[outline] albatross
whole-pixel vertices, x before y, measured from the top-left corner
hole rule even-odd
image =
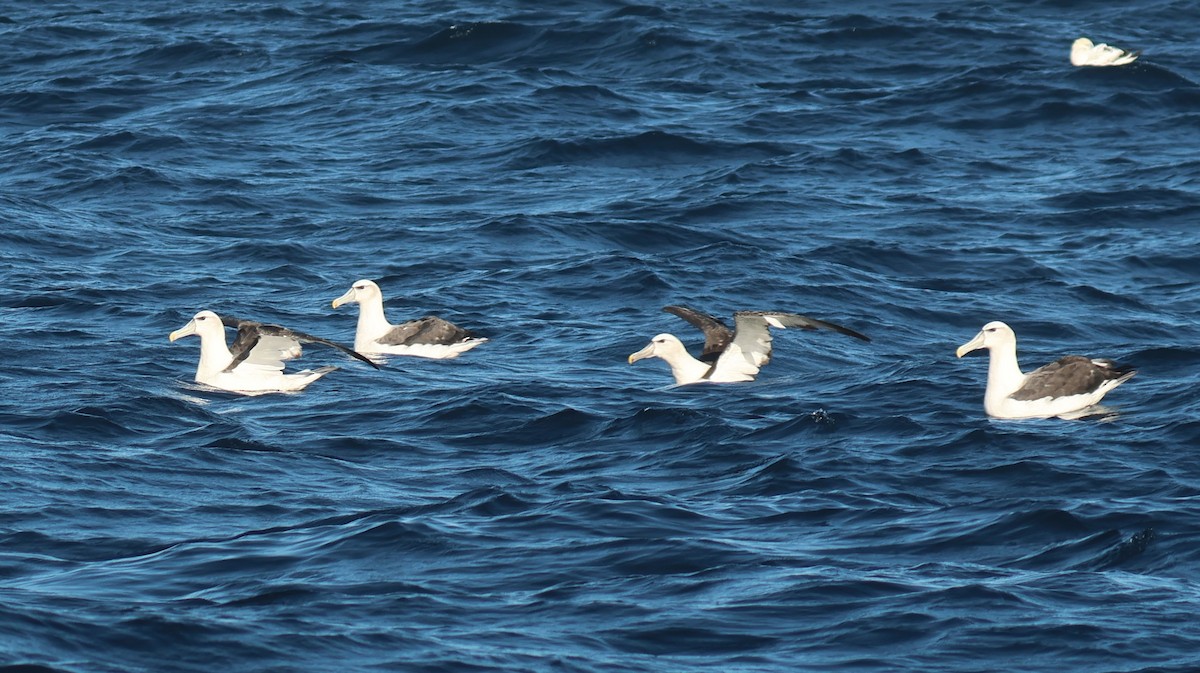
[[[301,343],[313,343],[331,347],[379,369],[377,365],[353,350],[329,340],[279,326],[227,316],[222,318],[212,311],[204,310],[199,312],[183,327],[169,334],[169,340],[173,342],[185,336],[196,335],[200,338],[200,357],[195,377],[196,382],[232,392],[248,394],[299,391],[337,367],[329,366],[284,375],[284,361],[299,357],[302,352]],[[232,346],[226,346],[225,327],[238,329]]]
[[[771,311],[738,311],[734,313],[734,330],[729,329],[720,319],[683,306],[667,306],[663,310],[682,318],[701,330],[706,337],[701,359],[694,358],[676,336],[665,333],[655,336],[646,347],[630,355],[627,360],[631,364],[643,359],[657,357],[668,362],[677,385],[705,382],[737,382],[752,381],[762,367],[769,362],[772,348],[769,327],[783,328],[822,329],[838,332],[865,341],[869,338],[849,328],[797,314]]]
[[[343,295],[333,300],[332,307],[336,309],[343,304],[356,302],[360,305],[354,345],[356,351],[373,355],[403,355],[439,359],[454,358],[488,340],[441,318],[431,315],[397,325],[389,323],[384,314],[382,293],[378,285],[370,280],[359,280]]]
[[[1138,53],[1125,50],[1102,43],[1094,44],[1089,38],[1081,37],[1073,41],[1070,57],[1071,63],[1076,66],[1118,66],[1131,63],[1138,58]]]
[[[1107,359],[1093,359],[1071,354],[1026,374],[1021,372],[1016,355],[1016,339],[1014,331],[1004,322],[995,321],[987,323],[974,338],[956,350],[958,358],[977,349],[989,349],[990,357],[984,403],[986,413],[992,417],[1006,419],[1063,417],[1078,418],[1079,412],[1098,403],[1107,393],[1135,375],[1136,370]]]

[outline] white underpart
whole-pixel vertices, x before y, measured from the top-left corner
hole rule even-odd
[[[772,315],[750,316],[738,315],[735,319],[736,330],[733,340],[719,358],[712,377],[720,381],[744,381],[753,380],[763,366],[770,360],[772,337],[769,330],[769,326],[786,329],[785,325]]]
[[[1016,339],[1012,329],[1002,323],[989,323],[973,340],[959,349],[960,356],[977,348],[986,348],[989,352],[989,365],[984,400],[985,412],[991,417],[1007,419],[1068,417],[1099,402],[1110,390],[1120,384],[1121,380],[1108,380],[1091,393],[1059,397],[1049,396],[1033,400],[1015,400],[1011,396],[1023,386],[1028,376],[1021,371],[1016,355]],[[1000,326],[995,332],[988,333],[987,329],[994,326]]]
[[[989,352],[989,366],[984,401],[985,411],[989,416],[1008,419],[1029,418],[1048,418],[1079,411],[1098,402],[1112,386],[1109,381],[1090,394],[1059,397],[1046,397],[1034,400],[1016,400],[1011,397],[1025,382],[1026,376],[1020,369],[1016,356],[1014,343],[1011,348],[990,347]]]
[[[234,359],[225,341],[225,329],[216,313],[204,311],[171,336],[176,338],[193,334],[200,338],[200,356],[194,380],[199,383],[228,391],[248,394],[299,391],[332,370],[331,368],[314,371],[307,370],[284,375],[282,360],[298,356],[301,348],[294,340],[264,336],[252,351],[250,356],[230,372],[224,371]],[[205,316],[204,320],[197,320],[201,315]]]
[[[310,384],[334,369],[305,370],[292,374],[285,374],[278,372],[256,371],[260,366],[241,364],[231,372],[222,372],[210,377],[196,377],[197,382],[227,391],[248,394],[259,394],[275,392],[293,392],[302,390]]]
[[[471,338],[452,344],[422,344],[406,345],[384,344],[379,341],[396,327],[386,319],[381,292],[375,282],[359,281],[353,288],[335,302],[335,307],[344,302],[357,302],[359,306],[359,316],[357,321],[354,345],[354,350],[366,355],[400,355],[439,359],[449,359],[454,358],[486,341],[486,338]],[[356,289],[361,284],[365,284],[365,289]]]
[[[298,358],[302,355],[302,348],[298,341],[287,337],[267,336],[261,336],[259,341],[251,351],[250,355],[243,361],[239,367],[248,363],[253,364],[265,364],[278,370],[277,362]]]
[[[376,341],[364,346],[365,350],[358,348],[356,339],[356,350],[367,355],[399,355],[420,357],[434,359],[452,359],[486,341],[486,338],[470,338],[453,344],[429,344],[397,345],[381,344]]]
[[[677,383],[681,385],[702,382],[724,383],[753,381],[760,370],[770,359],[772,337],[767,326],[785,329],[785,325],[771,315],[741,316],[737,320],[737,329],[733,340],[720,355],[714,366],[693,357],[678,338],[669,334],[660,334],[653,338],[648,346],[629,357],[631,362],[650,357],[657,357],[667,362]]]
[[[752,381],[769,358],[766,354],[755,350],[746,350],[735,340],[726,349],[717,360],[709,380],[716,382],[729,382]]]
[[[1097,67],[1125,65],[1131,63],[1137,59],[1138,55],[1103,43],[1095,44],[1088,38],[1082,37],[1075,40],[1072,46],[1070,58],[1072,64],[1076,66],[1090,66]]]

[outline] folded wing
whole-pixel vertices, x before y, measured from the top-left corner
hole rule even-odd
[[[1023,401],[1037,400],[1049,397],[1056,398],[1090,394],[1098,390],[1108,381],[1126,378],[1133,375],[1134,371],[1131,367],[1120,365],[1111,360],[1101,359],[1094,360],[1081,356],[1066,356],[1029,373],[1021,387],[1009,396],[1014,400]]]
[[[433,344],[446,345],[455,344],[470,338],[477,337],[475,333],[459,327],[444,319],[434,316],[427,316],[422,318],[397,325],[383,336],[376,340],[380,344],[392,346],[409,346],[425,344]]]

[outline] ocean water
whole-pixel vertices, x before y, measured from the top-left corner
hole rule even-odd
[[[7,4],[0,13],[0,483],[0,672],[207,671],[1157,671],[1200,671],[1200,21],[1193,2],[735,2],[505,1],[144,3],[69,0]],[[356,309],[329,306],[357,278],[378,280],[393,322],[434,312],[491,338],[456,361],[393,358],[380,372],[314,347],[301,362],[340,368],[300,394],[239,397],[192,384],[199,344],[165,338],[201,308],[269,321],[352,343]],[[1139,376],[1107,396],[1104,420],[989,421],[981,410],[986,360],[953,354],[990,319],[1013,325],[1027,369],[1068,353],[1111,357],[1139,367]],[[832,333],[776,332],[774,359],[753,384],[675,388],[662,361],[625,362],[655,334],[669,330],[698,348],[700,333],[660,308],[680,302],[724,317],[739,309],[788,310],[842,323],[874,338],[868,345]],[[1070,42],[1081,35],[1144,52],[1127,68],[1079,69],[1068,64]]]

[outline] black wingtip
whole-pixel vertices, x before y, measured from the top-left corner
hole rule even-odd
[[[854,330],[847,328],[843,328],[843,333],[869,343],[871,340],[870,338]]]
[[[1126,379],[1131,377],[1137,373],[1136,367],[1131,365],[1126,364],[1107,359],[1095,360],[1114,375],[1109,378],[1119,378]]]
[[[357,352],[358,351],[350,350],[351,354],[358,359],[368,364],[377,370],[380,370],[381,368],[376,362]]]
[[[817,326],[849,336],[870,343],[871,339],[865,335],[857,331],[839,324],[817,319],[807,318]]]
[[[712,327],[718,327],[728,329],[726,325],[717,317],[682,305],[670,305],[663,307],[663,311],[677,316],[681,318],[702,330],[706,330]]]

